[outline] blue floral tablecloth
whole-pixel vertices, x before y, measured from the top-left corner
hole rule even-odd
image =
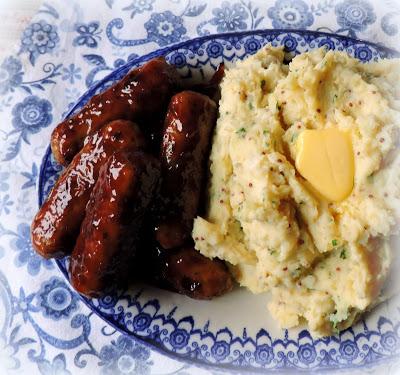
[[[208,372],[168,358],[139,344],[133,338],[121,335],[92,313],[69,287],[53,262],[41,259],[33,252],[29,232],[30,222],[37,209],[36,186],[41,159],[48,144],[51,130],[78,98],[87,88],[113,70],[131,59],[161,47],[201,35],[263,28],[311,29],[337,33],[381,43],[394,48],[398,47],[400,4],[394,0],[372,1],[364,0],[315,0],[311,2],[300,0],[255,1],[155,0],[118,0],[74,1],[52,0],[44,3],[21,36],[19,45],[0,64],[0,307],[0,373],[63,374],[96,373],[107,374],[195,374]]]

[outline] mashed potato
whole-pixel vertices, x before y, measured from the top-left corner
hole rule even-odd
[[[195,219],[193,232],[196,248],[207,257],[225,259],[238,283],[254,293],[272,291],[272,300],[267,307],[283,328],[289,328],[306,321],[314,335],[327,335],[350,326],[359,315],[377,301],[391,261],[387,237],[392,234],[396,222],[395,205],[399,197],[393,162],[399,126],[400,96],[399,60],[385,60],[375,63],[363,64],[344,53],[320,49],[294,57],[289,66],[283,63],[284,54],[281,48],[267,47],[227,71],[221,86],[220,114],[214,136],[210,160],[210,177],[208,207],[205,216]],[[338,203],[328,202],[315,192],[296,171],[294,164],[296,157],[296,140],[303,129],[339,128],[350,133],[354,153],[355,173],[353,190],[346,199]]]

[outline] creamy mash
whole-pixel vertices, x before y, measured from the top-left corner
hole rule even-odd
[[[220,112],[213,140],[210,162],[209,198],[206,215],[195,220],[193,234],[197,250],[209,258],[216,257],[226,261],[239,284],[254,293],[272,291],[272,300],[267,307],[282,327],[289,328],[306,321],[311,331],[317,335],[327,335],[350,326],[359,315],[377,301],[391,261],[388,236],[392,234],[396,225],[395,203],[398,198],[397,175],[392,163],[397,155],[396,148],[400,106],[400,73],[398,60],[385,60],[367,64],[363,64],[344,53],[320,49],[296,56],[288,66],[283,63],[284,53],[280,48],[267,47],[227,71],[221,86]],[[346,198],[338,202],[327,201],[296,171],[295,162],[299,148],[297,139],[305,129],[339,129],[349,135],[354,159],[353,186]]]

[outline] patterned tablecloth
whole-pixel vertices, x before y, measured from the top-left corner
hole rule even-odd
[[[201,35],[234,31],[269,28],[310,29],[337,33],[381,43],[397,49],[400,15],[400,4],[394,0],[381,0],[374,3],[367,0],[315,0],[311,2],[300,0],[237,0],[233,1],[177,0],[113,0],[83,1],[47,0],[22,33],[18,46],[0,64],[0,326],[0,373],[63,374],[96,373],[107,374],[195,374],[209,372],[175,361],[144,347],[131,338],[118,333],[90,311],[70,288],[52,261],[46,261],[35,255],[30,241],[29,226],[37,207],[36,186],[41,159],[48,144],[51,130],[82,93],[92,84],[126,61],[158,48]]]

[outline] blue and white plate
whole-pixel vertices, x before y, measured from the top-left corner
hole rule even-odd
[[[163,353],[205,366],[216,367],[229,370],[256,371],[263,369],[299,370],[359,367],[382,361],[386,362],[397,357],[400,351],[398,340],[400,327],[400,302],[393,299],[378,306],[356,325],[336,336],[315,340],[305,328],[289,330],[280,330],[267,311],[267,295],[252,295],[244,289],[237,288],[233,292],[211,301],[196,301],[177,294],[143,285],[137,285],[126,291],[119,291],[100,299],[84,299],[85,303],[97,314],[119,331],[130,334]],[[343,50],[363,61],[394,57],[396,52],[381,46],[341,36],[307,31],[266,30],[210,36],[189,40],[174,46],[159,50],[130,62],[116,70],[87,91],[70,113],[80,108],[96,93],[111,85],[133,68],[156,56],[165,55],[168,61],[176,66],[184,78],[194,80],[210,77],[221,62],[225,62],[227,66],[254,53],[265,44],[270,43],[275,46],[284,45],[289,53],[296,54],[323,46],[336,50]],[[43,202],[61,169],[54,161],[49,147],[43,160],[39,181],[39,205]],[[67,260],[60,260],[57,265],[67,278]]]

